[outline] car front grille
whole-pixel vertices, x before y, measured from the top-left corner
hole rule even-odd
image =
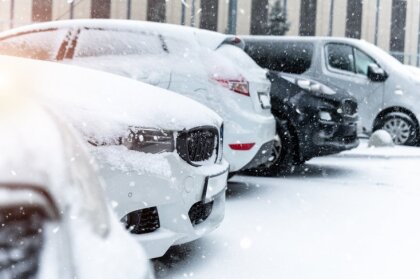
[[[177,139],[177,151],[181,158],[190,164],[196,166],[198,166],[202,164],[213,157],[215,157],[213,163],[216,161],[219,153],[219,137],[218,130],[213,127],[201,127],[185,131],[179,132]]]
[[[357,101],[356,103],[355,101],[348,99],[347,99],[343,101],[341,105],[341,109],[343,114],[346,115],[352,116],[356,114],[358,109]]]

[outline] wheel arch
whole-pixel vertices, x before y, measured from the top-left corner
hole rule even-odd
[[[373,123],[372,131],[374,131],[378,129],[378,127],[385,116],[392,113],[404,113],[408,115],[415,123],[418,133],[420,128],[418,119],[417,118],[413,112],[406,108],[398,106],[394,106],[385,109],[380,112],[375,118],[375,119]]]
[[[277,121],[284,121],[288,122],[286,123],[289,129],[290,134],[294,140],[295,150],[294,149],[296,160],[301,162],[302,158],[303,160],[301,152],[299,136],[297,130],[297,128],[294,122],[291,118],[287,113],[283,113],[277,112],[279,113],[274,113],[274,115]]]

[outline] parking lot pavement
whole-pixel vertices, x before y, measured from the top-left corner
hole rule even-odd
[[[321,278],[420,278],[420,148],[401,147],[369,149],[363,141],[358,149],[335,156],[313,159],[293,173],[274,177],[234,177],[228,185],[228,196],[225,220],[218,230],[204,238],[189,244],[172,248],[165,256],[154,261],[157,278]]]

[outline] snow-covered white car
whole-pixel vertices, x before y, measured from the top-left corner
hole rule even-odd
[[[18,89],[14,86],[6,87],[2,76],[0,87],[0,133],[4,136],[0,137],[0,226],[0,278],[79,278],[83,279],[100,278],[150,278],[149,264],[141,247],[123,227],[106,201],[102,183],[84,146],[70,129],[48,109],[28,99],[18,96]]]
[[[172,245],[185,243],[197,239],[218,227],[224,217],[225,191],[227,183],[228,163],[222,159],[222,119],[214,112],[193,100],[141,82],[111,74],[84,68],[22,58],[1,56],[0,61],[0,84],[5,80],[21,86],[21,91],[28,91],[53,107],[89,141],[90,150],[98,162],[102,176],[106,181],[106,190],[112,206],[135,238],[139,240],[150,258],[162,256]]]
[[[4,32],[0,37],[0,53],[37,59],[55,61],[102,70],[128,77],[170,90],[192,98],[216,111],[224,119],[224,155],[230,166],[230,173],[275,161],[277,142],[275,120],[270,111],[270,84],[263,70],[257,65],[249,62],[250,58],[241,50],[230,45],[225,45],[226,36],[210,31],[204,32],[198,29],[175,25],[135,21],[113,20],[71,20],[36,24]],[[238,65],[226,58],[232,55],[246,61]]]

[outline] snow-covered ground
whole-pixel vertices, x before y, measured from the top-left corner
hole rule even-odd
[[[396,147],[369,149],[364,141],[358,149],[333,156],[311,160],[296,173],[278,177],[251,177],[239,176],[232,179],[229,185],[225,220],[218,230],[204,238],[189,244],[172,248],[165,256],[154,261],[157,278],[320,278],[420,278],[420,148]]]

